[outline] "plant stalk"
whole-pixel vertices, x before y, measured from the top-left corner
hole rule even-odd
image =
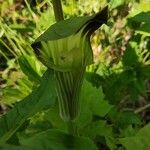
[[[57,22],[62,21],[60,20],[64,20],[62,7],[61,0],[52,0],[53,8],[56,21]]]
[[[71,121],[66,122],[68,127],[68,133],[74,136],[78,136],[77,127],[76,129],[75,122],[70,120]]]

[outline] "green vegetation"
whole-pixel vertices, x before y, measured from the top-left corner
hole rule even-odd
[[[64,0],[60,1],[56,0],[6,0],[0,2],[0,150],[30,150],[34,149],[39,150],[132,150],[150,150],[150,145],[149,141],[150,137],[150,54],[150,2],[147,0]]]

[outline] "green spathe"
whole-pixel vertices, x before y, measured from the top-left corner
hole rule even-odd
[[[53,25],[49,28],[42,34],[36,39],[32,46],[36,54],[39,59],[45,66],[49,68],[54,69],[54,73],[56,81],[56,90],[58,98],[60,114],[61,118],[65,121],[74,121],[79,114],[79,108],[80,104],[79,100],[80,90],[82,85],[83,77],[85,72],[86,66],[93,63],[93,55],[90,42],[90,35],[98,28],[104,23],[106,23],[107,19],[107,7],[100,12],[93,16],[87,17],[78,17],[62,21],[59,22]]]
[[[89,65],[93,62],[92,59],[93,58],[91,46],[89,40],[86,35],[87,34],[83,35],[83,29],[77,33],[65,38],[57,40],[51,41],[46,41],[48,42],[43,41],[41,42],[42,48],[42,49],[39,56],[40,60],[44,63],[43,64],[50,68],[52,68],[55,70],[64,72],[69,71],[82,67]]]
[[[107,19],[107,8],[106,6],[103,10],[95,15],[91,16],[77,17],[69,19],[56,23],[50,27],[42,34],[38,37],[32,45],[33,48],[37,56],[44,65],[55,70],[62,71],[69,71],[77,67],[86,66],[93,63],[93,58],[91,46],[90,41],[90,35],[98,28],[104,23],[106,23]]]

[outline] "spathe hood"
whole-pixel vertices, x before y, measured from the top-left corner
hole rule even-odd
[[[92,16],[86,16],[76,17],[61,21],[56,23],[52,25],[43,33],[35,40],[31,46],[34,48],[35,43],[43,41],[51,41],[61,39],[69,36],[78,32],[82,27],[86,25],[85,32],[90,31],[88,32],[93,32],[98,29],[101,25],[107,23],[108,9],[107,5],[106,7],[101,10],[101,11],[96,14]]]
[[[96,14],[92,16],[77,17],[61,21],[52,25],[42,34],[38,37],[32,45],[31,45],[34,50],[36,55],[41,62],[46,66],[55,70],[60,71],[69,71],[73,69],[74,68],[76,68],[89,65],[93,63],[93,56],[90,41],[90,35],[103,24],[107,22],[107,12],[108,8],[106,6],[103,10]]]

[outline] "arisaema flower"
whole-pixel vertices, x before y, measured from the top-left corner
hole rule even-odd
[[[86,67],[87,66],[93,63],[93,55],[90,41],[90,37],[93,32],[97,29],[104,23],[106,23],[107,19],[107,7],[100,12],[93,16],[82,17],[78,17],[62,21],[59,22],[53,25],[49,28],[42,34],[38,37],[32,45],[36,55],[39,59],[45,66],[54,70],[55,77],[56,81],[56,90],[58,98],[59,107],[60,113],[61,118],[65,121],[72,121],[76,119],[79,113],[79,108],[80,104],[79,99],[80,91]]]

